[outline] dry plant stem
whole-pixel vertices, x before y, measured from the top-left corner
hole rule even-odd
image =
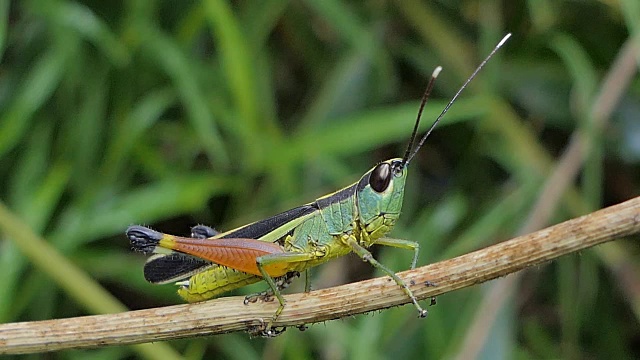
[[[261,323],[259,319],[269,319],[278,306],[277,302],[243,305],[242,297],[228,297],[206,302],[127,312],[123,313],[0,325],[0,354],[44,352],[65,349],[129,344],[246,330]],[[558,257],[625,236],[640,233],[640,197],[552,227],[455,258],[397,274],[409,283],[416,296],[423,299],[494,279],[528,267],[542,264]],[[285,296],[287,304],[275,326],[292,326],[330,320],[404,304],[410,301],[401,289],[388,276],[312,292]],[[425,286],[428,281],[438,286]]]

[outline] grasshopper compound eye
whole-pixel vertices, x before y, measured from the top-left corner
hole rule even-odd
[[[379,193],[384,192],[389,186],[392,174],[389,163],[381,163],[376,166],[372,172],[370,176],[369,183],[372,189]]]

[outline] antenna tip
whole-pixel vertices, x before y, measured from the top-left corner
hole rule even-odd
[[[511,36],[512,35],[511,33],[507,33],[498,44],[496,47],[497,48],[501,47]]]
[[[442,67],[441,66],[437,66],[433,72],[432,74],[432,78],[437,78],[442,69]]]

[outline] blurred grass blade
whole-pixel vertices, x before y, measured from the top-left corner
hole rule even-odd
[[[447,68],[451,68],[458,77],[459,82],[465,80],[475,67],[473,59],[468,55],[472,52],[467,49],[468,38],[458,35],[458,30],[444,19],[438,16],[438,12],[431,6],[428,3],[417,0],[397,0],[395,2],[404,16],[406,21],[414,27],[425,42],[435,49],[438,53],[443,63]]]
[[[372,51],[377,50],[371,45],[375,43],[373,35],[376,34],[366,27],[354,11],[351,10],[349,3],[342,2],[334,0],[327,0],[325,1],[306,1],[307,6],[311,7],[319,13],[324,19],[335,27],[335,33],[349,43],[351,48],[356,49],[361,53],[369,54]],[[380,48],[378,51],[382,51]]]
[[[358,110],[365,105],[366,100],[369,96],[371,63],[370,54],[358,52],[341,59],[319,88],[318,92],[300,122],[297,131],[310,131],[312,127],[316,128],[321,124],[337,117],[341,117]]]
[[[7,44],[7,32],[9,25],[9,13],[10,1],[6,0],[0,2],[0,62],[3,58],[4,54]]]
[[[555,37],[551,42],[551,47],[562,59],[574,82],[574,89],[577,102],[577,109],[583,119],[587,118],[591,103],[597,89],[597,79],[593,65],[585,52],[573,38],[567,35],[562,34]]]
[[[168,110],[176,101],[176,96],[172,89],[168,88],[163,88],[145,95],[145,97],[138,101],[128,115],[122,122],[117,124],[111,142],[107,148],[106,153],[101,172],[105,178],[104,181],[109,182],[115,180],[118,176],[122,175],[123,167],[127,158],[131,157],[130,153],[137,141],[142,141],[145,134],[160,118],[162,114]]]
[[[243,25],[248,38],[252,40],[248,43],[258,48],[263,48],[267,46],[267,41],[269,37],[274,31],[284,13],[290,4],[291,0],[265,0],[258,2],[254,2],[243,16]]]
[[[204,94],[199,84],[199,78],[186,56],[173,42],[162,33],[148,26],[144,26],[141,32],[143,45],[149,53],[164,69],[175,85],[189,116],[188,118],[205,150],[212,162],[224,167],[229,164],[229,158],[214,118],[209,110]]]
[[[85,81],[83,94],[78,97],[78,110],[67,115],[75,120],[62,123],[58,131],[60,135],[56,136],[60,147],[66,161],[72,164],[74,175],[72,179],[73,187],[82,189],[85,185],[94,182],[99,176],[97,168],[103,152],[103,136],[107,123],[103,117],[106,113],[107,97],[108,69],[97,63],[97,68],[93,70],[93,76]]]
[[[251,168],[257,168],[262,159],[261,138],[254,135],[259,132],[274,130],[269,126],[264,126],[259,131],[260,120],[257,107],[258,102],[255,93],[257,87],[255,83],[254,65],[252,60],[255,55],[252,49],[248,48],[248,43],[239,22],[226,2],[222,0],[206,0],[203,5],[206,17],[211,27],[213,37],[219,52],[222,69],[237,110],[235,122],[241,122],[244,126],[235,128],[240,131],[243,151],[247,152],[246,161],[242,165]]]
[[[58,46],[52,48],[35,63],[27,76],[17,90],[17,94],[8,108],[0,117],[0,157],[4,156],[11,149],[22,139],[34,120],[34,114],[51,96],[60,82],[72,53],[66,46]]]
[[[91,9],[81,4],[74,2],[65,1],[55,3],[55,5],[44,7],[43,15],[52,17],[61,24],[69,27],[88,40],[99,49],[103,51],[108,59],[115,65],[119,67],[126,65],[130,60],[128,50],[110,30],[106,24],[91,11]]]
[[[551,43],[551,47],[560,55],[572,78],[576,101],[574,108],[577,112],[578,130],[583,136],[587,137],[591,147],[588,158],[584,163],[583,189],[589,210],[593,211],[599,208],[602,202],[601,185],[603,180],[602,157],[602,137],[599,130],[594,128],[593,106],[596,95],[598,83],[594,67],[585,50],[571,37],[567,35],[557,35]]]
[[[252,69],[252,50],[246,47],[247,42],[237,19],[225,2],[220,0],[207,0],[204,4],[205,13],[212,28],[213,34],[221,55],[221,60],[225,75],[236,102],[236,106],[240,113],[240,117],[245,123],[249,130],[255,130],[258,123],[258,115],[255,106],[257,102],[254,93],[256,87],[254,83],[255,76]]]

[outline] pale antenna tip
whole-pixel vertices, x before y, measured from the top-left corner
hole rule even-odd
[[[442,67],[441,66],[437,66],[433,72],[432,74],[432,78],[437,78],[442,69]]]
[[[503,38],[498,44],[496,47],[497,48],[501,47],[511,36],[513,34],[509,33],[507,34],[506,34]]]

